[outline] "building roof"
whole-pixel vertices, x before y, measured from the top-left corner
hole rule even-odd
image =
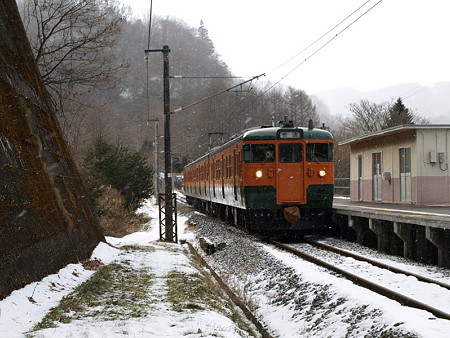
[[[339,145],[352,145],[357,143],[371,140],[390,135],[392,135],[408,131],[424,130],[431,129],[450,129],[450,124],[438,124],[434,125],[430,124],[426,125],[421,125],[409,124],[407,125],[401,125],[366,134],[358,136],[339,142]]]

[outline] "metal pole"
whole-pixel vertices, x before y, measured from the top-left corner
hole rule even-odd
[[[173,234],[173,230],[172,185],[171,149],[170,130],[170,101],[169,88],[170,90],[169,81],[169,54],[170,50],[168,45],[164,45],[162,50],[163,54],[163,68],[164,70],[163,75],[164,97],[164,142],[165,164],[165,172],[164,176],[165,182],[165,238],[167,242],[173,242],[174,237]]]
[[[155,131],[154,152],[154,172],[155,170],[154,179],[154,190],[155,200],[158,201],[159,195],[159,168],[158,153],[159,149],[158,144],[158,136],[159,138],[158,131],[158,119],[155,119]]]

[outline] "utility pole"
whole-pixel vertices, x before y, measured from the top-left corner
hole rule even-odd
[[[177,242],[177,236],[176,215],[175,216],[175,221],[173,215],[174,209],[174,205],[176,205],[176,197],[172,190],[172,173],[171,152],[170,119],[170,97],[169,74],[169,54],[170,50],[168,45],[164,45],[163,49],[151,50],[145,50],[146,53],[151,52],[163,52],[163,82],[164,104],[164,143],[165,165],[164,181],[165,183],[164,196],[160,196],[159,203],[164,199],[164,213],[160,204],[160,239],[169,242]],[[164,238],[162,229],[163,225],[162,218],[162,214],[164,214]]]
[[[154,177],[155,185],[155,199],[158,200],[159,196],[159,146],[159,142],[158,123],[158,119],[155,119],[155,131],[154,152],[155,178]]]
[[[159,152],[158,139],[159,138],[158,131],[158,118],[154,118],[156,119],[151,119],[147,121],[147,126],[151,122],[155,122],[154,139],[153,150],[153,154],[154,180],[154,192],[155,200],[159,200],[159,161],[158,156]]]
[[[170,97],[169,74],[169,54],[170,50],[168,45],[164,45],[162,50],[163,54],[163,69],[164,105],[164,137],[165,169],[165,175],[164,173],[165,186],[165,240],[169,242],[174,242],[173,219],[173,203],[172,186],[171,144],[170,133]]]

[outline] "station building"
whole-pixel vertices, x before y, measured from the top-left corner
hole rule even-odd
[[[352,138],[340,143],[340,145],[350,145],[350,195],[352,201],[395,203],[419,205],[450,205],[450,171],[449,167],[450,145],[450,125],[402,125]]]

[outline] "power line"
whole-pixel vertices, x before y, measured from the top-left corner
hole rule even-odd
[[[151,0],[150,2],[149,19],[149,26],[148,37],[148,41],[147,50],[151,49],[150,48],[151,34],[152,15],[152,5],[153,1]]]
[[[284,62],[280,65],[276,67],[268,73],[271,73],[277,70],[285,65],[298,56],[303,53],[317,43],[334,30],[346,21],[368,3],[372,0],[367,0],[366,2],[361,5],[337,24],[330,29],[299,52]]]
[[[145,56],[146,68],[146,96],[147,106],[148,116],[148,120],[150,120],[150,111],[149,82],[149,62],[148,58],[149,56],[147,52]],[[147,42],[148,42],[147,46],[147,50],[151,49],[150,48],[151,37],[152,17],[152,6],[153,0],[150,1],[149,18],[149,22],[148,37]]]
[[[427,83],[423,84],[420,84],[415,86],[414,88],[410,89],[399,96],[405,99],[407,99],[418,94],[425,90],[429,89],[431,83]]]
[[[257,96],[257,100],[263,96],[271,90],[283,80],[291,74],[311,58],[324,48],[341,34],[358,21],[370,11],[384,0],[380,0],[359,16],[330,39],[321,46],[315,51],[306,58],[271,86],[261,94]],[[326,33],[317,39],[312,43],[278,67],[271,71],[272,72],[277,69],[283,66],[302,53],[308,49],[319,41],[357,12],[369,2],[372,0],[367,0],[364,4],[360,6]],[[228,119],[237,113],[237,108],[227,116]]]
[[[283,76],[268,89],[262,94],[260,96],[264,95],[272,89],[283,80],[295,71],[301,66],[305,63],[334,40],[345,31],[358,21],[380,3],[384,0],[380,0],[359,16],[335,35],[307,57],[300,63]]]

